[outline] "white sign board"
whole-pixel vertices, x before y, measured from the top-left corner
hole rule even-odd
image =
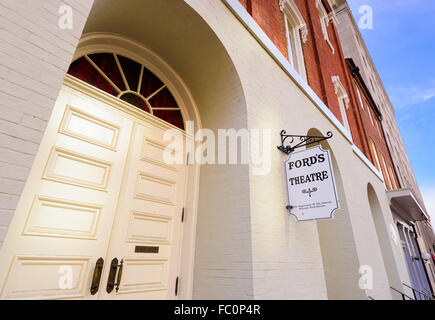
[[[285,167],[290,214],[294,215],[298,221],[304,221],[322,219],[332,219],[335,211],[339,209],[339,205],[330,154],[329,150],[323,150],[320,145],[303,151],[292,153],[289,158],[285,163]]]

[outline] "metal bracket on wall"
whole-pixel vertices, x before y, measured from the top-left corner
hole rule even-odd
[[[281,138],[281,146],[278,146],[277,148],[288,155],[293,152],[298,148],[299,148],[320,142],[329,139],[333,137],[333,132],[327,132],[327,137],[321,136],[313,136],[291,135],[287,135],[285,130],[282,130],[280,134]],[[287,138],[290,141],[287,141],[288,145],[285,145]],[[299,142],[292,146],[291,144],[296,143],[294,142]]]

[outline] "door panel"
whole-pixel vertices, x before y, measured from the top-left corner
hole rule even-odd
[[[120,111],[64,86],[60,93],[11,225],[0,255],[0,268],[1,298],[41,299],[54,298],[80,298],[93,299],[89,292],[92,273],[97,259],[106,255],[111,230],[120,189],[133,122]]]
[[[185,195],[185,165],[168,164],[163,161],[163,153],[169,142],[163,140],[164,133],[167,128],[157,126],[144,122],[136,122],[127,162],[125,176],[116,219],[107,256],[110,260],[116,257],[119,261],[123,260],[122,276],[118,292],[114,289],[109,295],[106,291],[99,293],[103,299],[168,299],[175,298],[175,281],[178,275],[180,248],[181,224],[181,217]],[[103,278],[108,278],[108,265]],[[179,139],[183,139],[181,132]],[[179,152],[178,149],[171,152]]]
[[[162,299],[175,298],[175,282],[178,275],[180,254],[181,220],[186,188],[185,165],[169,164],[164,161],[164,152],[170,142],[163,140],[164,132],[171,127],[160,121],[138,119],[116,107],[91,98],[71,88],[64,86],[59,95],[4,244],[0,253],[0,299]],[[118,289],[107,294],[106,288],[111,262],[116,257],[123,264],[122,279]],[[90,291],[93,273],[97,259],[104,258],[103,272],[98,293],[91,295]],[[180,130],[172,130],[183,142],[184,136]],[[172,155],[181,150],[171,150]]]

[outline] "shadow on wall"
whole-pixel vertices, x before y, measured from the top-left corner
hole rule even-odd
[[[359,262],[354,238],[342,179],[339,167],[333,150],[327,140],[310,146],[321,145],[323,149],[330,150],[339,202],[340,206],[339,210],[335,212],[334,219],[330,220],[322,220],[317,222],[325,278],[327,290],[328,298],[332,300],[359,299],[366,299],[365,291],[359,288]],[[324,136],[318,129],[313,128],[308,131],[307,135],[312,136]]]
[[[146,0],[115,1],[111,0],[95,0],[84,32],[106,32],[118,34],[139,42],[154,52],[175,70],[191,93],[198,109],[201,124],[196,123],[196,128],[201,126],[212,130],[233,128],[237,130],[241,128],[247,128],[247,113],[245,99],[240,80],[232,61],[223,45],[210,27],[196,11],[183,0],[164,1]],[[193,290],[193,298],[210,299],[247,299],[253,297],[252,270],[252,250],[249,195],[249,175],[248,166],[210,166],[201,166],[196,241],[196,249]]]
[[[396,237],[398,238],[397,230],[394,225],[387,226],[385,220],[383,212],[376,192],[371,184],[367,184],[367,196],[370,206],[371,213],[375,225],[377,238],[378,238],[388,278],[390,285],[399,290],[402,288],[401,280],[397,267],[393,253],[393,249],[390,240],[390,232],[394,232]],[[395,291],[392,298],[401,299],[401,296]]]

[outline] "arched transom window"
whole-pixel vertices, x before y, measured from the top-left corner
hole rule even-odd
[[[97,53],[86,55],[74,61],[69,69],[67,73],[132,105],[172,124],[177,127],[184,130],[184,124],[181,111],[174,97],[166,85],[155,75],[143,65],[123,56],[112,53]]]

